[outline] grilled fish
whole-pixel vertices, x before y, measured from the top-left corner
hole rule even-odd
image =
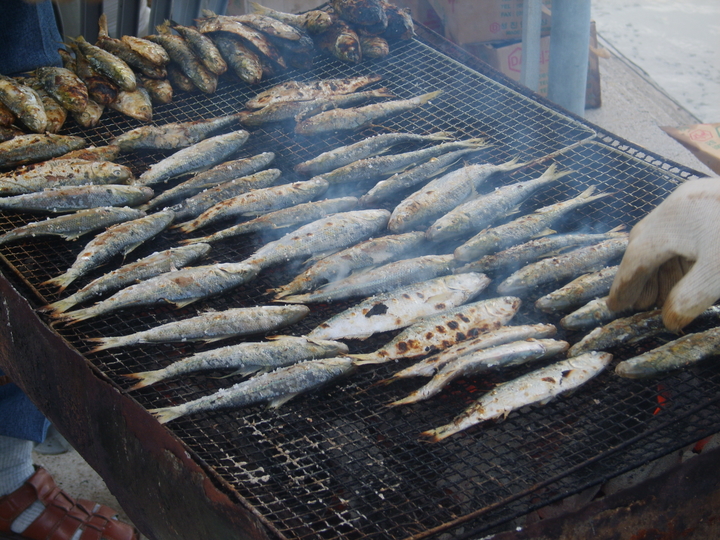
[[[110,38],[106,14],[102,13],[99,19],[97,45],[101,48],[116,56],[147,77],[158,79],[164,78],[166,74],[165,66],[170,60],[166,51],[158,45],[147,40],[133,36],[124,36],[120,39]]]
[[[60,156],[70,151],[79,149],[85,146],[86,142],[84,138],[74,136],[45,133],[41,134],[18,135],[10,140],[0,143],[0,168],[10,168],[21,165],[43,161]]]
[[[536,339],[532,338],[524,341],[513,342],[472,353],[466,354],[440,368],[430,381],[404,398],[393,402],[389,405],[396,406],[419,402],[428,399],[442,391],[442,389],[455,379],[465,376],[473,375],[502,367],[520,365],[533,361],[552,357],[567,350],[569,343],[552,339]]]
[[[305,34],[296,27],[272,17],[258,13],[251,13],[231,17],[232,19],[252,27],[257,30],[271,37],[291,41],[300,41]]]
[[[77,150],[70,151],[55,159],[79,159],[89,161],[114,161],[119,156],[120,152],[119,148],[113,145],[105,145],[103,146],[82,148]]]
[[[254,307],[233,308],[218,312],[209,311],[190,318],[171,322],[146,330],[125,336],[98,338],[91,338],[92,342],[99,343],[92,351],[93,352],[114,348],[149,343],[160,343],[198,341],[209,343],[233,337],[265,333],[290,325],[304,318],[310,311],[306,306],[256,306]]]
[[[209,244],[196,244],[192,246],[178,247],[155,253],[131,263],[127,264],[96,279],[70,296],[48,305],[43,310],[52,312],[54,316],[67,311],[72,307],[96,296],[121,289],[132,284],[161,274],[179,269],[208,253],[210,249]]]
[[[18,80],[33,89],[40,98],[47,119],[47,123],[45,129],[45,133],[58,133],[62,128],[68,116],[68,111],[52,97],[48,93],[40,82],[36,78],[32,77],[26,79]],[[15,120],[14,114],[3,105],[8,112],[13,116],[13,123]]]
[[[174,23],[171,27],[182,36],[204,65],[208,70],[216,75],[221,75],[227,71],[227,64],[212,39],[200,32],[195,28]]]
[[[357,130],[362,129],[377,121],[423,106],[440,95],[443,91],[436,91],[408,99],[394,100],[348,109],[340,109],[323,112],[302,121],[295,126],[295,133],[303,135],[314,135],[330,131],[347,130]]]
[[[330,27],[316,38],[316,44],[318,49],[344,62],[359,63],[362,59],[362,51],[359,37],[355,29],[341,19],[335,19]]]
[[[466,340],[499,328],[506,324],[514,317],[521,305],[520,299],[512,297],[501,297],[479,301],[454,308],[438,314],[420,319],[400,333],[387,344],[372,353],[351,355],[359,365],[383,363],[403,358],[413,358],[444,350]]]
[[[232,35],[228,34],[214,33],[213,40],[222,56],[235,74],[243,81],[251,85],[256,84],[261,81],[263,74],[263,68],[261,59],[257,54]]]
[[[376,333],[394,330],[408,326],[419,319],[451,309],[464,303],[488,286],[489,280],[485,275],[469,273],[457,276],[445,276],[417,283],[369,298],[350,308],[337,314],[319,325],[309,333],[308,337],[322,339],[364,339]]]
[[[380,1],[386,14],[388,21],[387,27],[382,35],[387,41],[404,40],[410,40],[415,36],[414,25],[411,13],[409,8],[402,8],[384,1]]]
[[[61,292],[71,283],[91,270],[98,267],[119,253],[126,255],[143,243],[152,238],[168,227],[175,215],[169,210],[149,215],[130,221],[115,224],[89,242],[78,256],[73,264],[64,274],[47,281],[43,284],[60,286]]]
[[[101,185],[106,184],[123,184],[132,177],[132,172],[128,167],[105,161],[91,161],[72,159],[56,159],[51,160],[18,168],[11,172],[0,175],[0,195],[15,195],[40,191],[51,187],[74,186],[89,184]]]
[[[162,424],[182,416],[209,410],[228,408],[238,408],[268,401],[271,408],[277,408],[297,395],[317,389],[352,371],[354,367],[350,358],[334,357],[303,362],[266,373],[204,397],[180,405],[149,410]]]
[[[361,57],[367,59],[382,59],[389,55],[390,49],[387,40],[380,36],[374,36],[359,34],[359,40],[361,52]]]
[[[60,236],[68,240],[73,240],[87,233],[125,221],[137,219],[145,215],[144,211],[126,207],[121,208],[113,207],[102,207],[83,210],[70,214],[63,215],[36,222],[32,222],[0,235],[0,245],[40,236],[55,235]]]
[[[224,134],[213,136],[178,151],[168,157],[153,165],[137,179],[137,183],[143,185],[153,185],[184,174],[205,170],[221,162],[238,150],[248,140],[249,134],[246,130],[239,130]]]
[[[311,34],[318,34],[328,29],[332,23],[332,19],[327,12],[320,10],[312,10],[299,14],[286,13],[268,8],[255,2],[251,2],[253,11],[276,19],[298,28],[305,30]]]
[[[137,80],[133,71],[127,63],[115,55],[97,46],[91,44],[85,40],[82,36],[78,36],[73,42],[96,71],[106,76],[116,83],[121,89],[130,92],[134,91],[137,86]]]
[[[131,91],[123,90],[118,93],[117,99],[108,105],[110,108],[137,120],[148,122],[152,120],[153,109],[151,99],[149,93],[145,88],[138,86],[135,90]]]
[[[249,375],[260,371],[264,372],[312,359],[336,357],[349,352],[346,344],[337,341],[313,340],[305,337],[283,336],[275,336],[264,342],[247,342],[200,352],[178,361],[158,370],[134,373],[125,376],[129,378],[139,380],[130,390],[142,388],[166,379],[200,371],[223,369],[232,369],[236,374]]]
[[[157,105],[168,104],[172,102],[174,93],[172,85],[168,79],[153,79],[141,76],[138,80],[140,85],[147,91],[153,105]]]
[[[607,296],[590,301],[585,305],[570,313],[561,319],[560,324],[563,328],[570,330],[582,330],[600,325],[626,315],[629,312],[615,312],[610,310],[607,306]]]
[[[146,59],[154,65],[164,66],[170,63],[170,58],[166,50],[160,45],[146,39],[135,36],[127,35],[123,35],[120,40],[127,45],[130,49],[138,55]]]
[[[48,120],[40,96],[31,88],[10,77],[0,75],[0,100],[27,128],[36,133],[41,133],[45,132]]]
[[[550,313],[567,310],[573,307],[585,304],[594,298],[607,296],[619,266],[611,266],[581,276],[560,288],[538,299],[535,304],[537,309]]]
[[[73,118],[77,124],[85,128],[91,128],[97,126],[99,123],[105,108],[106,107],[89,98],[87,108],[81,113],[72,113]],[[123,106],[127,105],[127,100],[123,105]]]
[[[145,202],[152,197],[153,190],[147,187],[107,184],[109,185],[90,185],[50,188],[42,191],[0,198],[0,209],[31,212],[65,213],[92,208],[107,206],[136,206]]]
[[[43,86],[46,92],[58,102],[67,110],[71,112],[80,113],[85,110],[89,98],[88,94],[88,90],[83,81],[73,72],[63,67],[48,66],[44,67],[38,67],[35,71],[35,75],[38,80]]]
[[[494,390],[488,392],[450,423],[444,426],[423,432],[422,436],[431,442],[437,442],[484,421],[507,416],[513,411],[527,405],[546,402],[561,393],[576,388],[590,380],[604,370],[612,360],[612,355],[607,353],[591,352],[580,356],[558,362],[497,386]]]

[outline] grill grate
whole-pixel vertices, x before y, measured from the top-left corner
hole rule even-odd
[[[720,368],[710,362],[650,382],[618,379],[609,370],[576,392],[542,407],[527,407],[502,422],[479,426],[434,445],[418,442],[419,432],[448,422],[477,396],[525,370],[519,368],[494,375],[458,380],[433,400],[403,408],[386,408],[386,404],[407,394],[425,381],[401,381],[388,386],[373,386],[398,368],[396,364],[362,370],[320,393],[294,399],[275,412],[259,407],[194,415],[174,421],[167,426],[211,470],[284,538],[403,538],[451,532],[455,538],[486,532],[516,517],[630,469],[720,430]],[[467,161],[500,163],[516,157],[532,164],[487,185],[484,189],[537,176],[551,161],[574,172],[525,203],[526,211],[579,193],[590,186],[613,195],[575,212],[558,226],[558,230],[603,231],[621,225],[629,228],[692,173],[603,134],[598,138],[594,129],[465,66],[416,40],[397,47],[387,60],[353,66],[322,58],[312,72],[287,74],[285,78],[325,78],[381,73],[389,90],[404,98],[439,89],[446,91],[430,105],[352,135],[332,135],[316,141],[294,136],[282,127],[254,130],[242,156],[271,149],[278,154],[276,164],[288,182],[298,179],[291,166],[328,149],[384,131],[452,132],[459,138],[486,137],[493,146]],[[258,279],[227,294],[181,309],[162,307],[119,312],[55,330],[121,389],[131,386],[123,374],[160,368],[206,347],[191,343],[143,346],[92,353],[89,338],[127,334],[205,311],[268,303],[267,289],[287,281],[291,267],[264,272]],[[65,271],[86,243],[39,239],[0,248],[8,273],[29,287],[29,300],[39,306],[61,297],[42,282]],[[257,91],[225,80],[213,96],[181,94],[174,103],[156,108],[154,123],[192,120],[236,112]],[[169,380],[129,394],[147,409],[187,401],[242,380],[218,371]],[[251,235],[217,243],[203,263],[241,261],[266,239]],[[100,127],[86,131],[69,126],[66,133],[84,135],[94,145],[106,144],[115,136],[141,123],[109,111]],[[306,319],[287,329],[298,336],[351,304],[317,305]],[[182,234],[168,231],[130,255],[129,261],[177,244]],[[559,321],[531,309],[535,298],[555,287],[547,286],[528,298],[514,323]],[[165,154],[124,155],[118,160],[139,174]],[[2,214],[0,226],[4,231],[38,218],[28,214]],[[357,352],[372,351],[392,336],[380,336],[350,345]],[[106,271],[102,268],[68,287],[67,295]],[[638,353],[638,347],[614,351],[620,360]],[[654,347],[670,336],[661,336],[642,347]],[[258,91],[282,81],[278,77],[258,87]],[[576,342],[579,334],[559,335]]]

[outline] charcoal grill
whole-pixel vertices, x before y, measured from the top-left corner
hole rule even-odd
[[[256,280],[220,296],[178,310],[165,306],[115,313],[69,326],[55,325],[33,310],[60,298],[56,290],[41,283],[67,269],[85,243],[40,238],[0,248],[3,265],[2,364],[107,481],[133,520],[152,538],[412,539],[441,537],[471,538],[503,529],[512,520],[720,431],[720,367],[712,361],[650,381],[622,380],[608,370],[576,392],[541,407],[526,407],[499,423],[485,423],[435,445],[418,441],[420,431],[447,423],[476,397],[524,369],[458,381],[434,400],[402,408],[385,407],[424,382],[406,381],[387,386],[373,385],[398,369],[396,364],[363,369],[325,390],[294,399],[276,411],[258,407],[193,415],[162,426],[143,410],[187,401],[242,380],[222,372],[191,375],[132,392],[125,373],[157,369],[205,347],[195,344],[150,345],[92,353],[89,338],[130,333],[208,310],[268,303],[268,289],[286,281],[294,270],[291,266],[266,271]],[[403,98],[441,89],[445,92],[430,105],[354,134],[338,134],[317,140],[292,135],[285,125],[255,130],[240,156],[273,149],[285,181],[299,180],[291,166],[326,150],[382,131],[452,132],[459,138],[484,137],[493,145],[465,162],[503,162],[517,157],[526,167],[489,183],[484,189],[537,176],[552,162],[574,172],[525,203],[527,210],[577,194],[591,186],[613,195],[571,214],[557,230],[605,231],[618,226],[629,228],[683,181],[700,174],[639,148],[560,109],[476,61],[421,26],[418,39],[395,46],[389,59],[354,66],[322,58],[311,72],[285,74],[253,88],[225,79],[214,95],[180,94],[172,104],[155,108],[154,123],[185,121],[237,112],[254,93],[289,78],[309,79],[380,73],[389,90]],[[91,144],[105,145],[116,135],[141,124],[111,111],[97,128],[82,130],[70,124],[65,133],[85,136]],[[204,263],[241,261],[267,239],[249,235],[216,243]],[[300,336],[350,303],[314,306],[310,316],[286,330]],[[170,230],[131,254],[131,260],[176,245],[183,235]],[[533,300],[554,287],[548,285],[526,300],[515,322],[555,322],[559,319],[533,310]],[[119,160],[139,174],[165,153],[123,155]],[[613,351],[618,361],[660,344],[673,336],[664,335],[641,345]],[[0,228],[4,231],[36,219],[32,214],[0,215]],[[349,344],[354,352],[370,352],[392,337],[387,335]],[[68,287],[67,295],[104,272],[100,269]],[[583,334],[560,332],[560,337],[575,343]],[[70,404],[70,411],[59,410],[53,396]],[[691,330],[713,323],[695,323]]]

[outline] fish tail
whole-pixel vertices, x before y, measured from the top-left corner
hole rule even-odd
[[[57,318],[58,318],[60,322],[66,323],[67,325],[71,325],[83,320],[85,320],[95,316],[96,315],[95,310],[92,306],[87,308],[69,312],[68,313],[58,314]]]
[[[611,195],[611,193],[605,193],[593,194],[595,190],[595,186],[592,186],[586,190],[577,197],[577,199],[581,200],[586,203]]]
[[[274,300],[277,301],[281,301],[285,303],[296,304],[301,304],[305,303],[307,295],[297,295],[281,296],[277,295]]]
[[[109,337],[105,338],[90,338],[89,340],[99,344],[90,351],[92,353],[98,352],[104,350],[121,346],[127,343],[127,340],[123,337]]]
[[[548,168],[541,176],[541,179],[550,181],[554,181],[567,175],[573,172],[572,170],[568,170],[557,172],[557,164],[553,162]]]
[[[455,433],[458,431],[454,424],[447,424],[447,425],[434,429],[424,431],[420,435],[422,441],[434,443],[438,442]]]
[[[57,316],[64,313],[76,304],[76,300],[74,299],[74,295],[47,305],[40,310],[47,312],[51,312],[52,316]]]
[[[166,423],[181,416],[185,415],[184,409],[180,406],[173,406],[167,407],[154,409],[150,409],[149,412],[162,424]]]
[[[59,287],[59,292],[63,292],[77,277],[74,273],[66,272],[66,273],[46,281],[41,284],[44,285],[54,285]]]
[[[419,395],[415,392],[414,392],[404,398],[395,401],[388,404],[388,406],[396,406],[415,403],[424,399],[426,399]]]
[[[165,378],[163,370],[150,371],[133,373],[122,375],[127,378],[140,380],[135,384],[128,390],[134,390],[148,386],[164,379]]]
[[[195,237],[197,238],[193,238],[183,239],[179,241],[179,244],[184,245],[188,245],[198,243],[211,242],[210,237]]]
[[[257,2],[250,2],[250,5],[254,13],[265,14],[267,14],[270,10],[264,6],[263,6]]]
[[[442,94],[443,93],[442,89],[437,91],[431,92],[423,95],[419,97],[419,101],[421,105],[426,104],[426,103]]]
[[[355,365],[368,365],[385,363],[391,359],[386,358],[375,353],[367,353],[365,354],[351,354],[347,355],[355,360]]]
[[[519,158],[515,157],[499,166],[502,170],[507,171],[511,171],[525,166],[529,162],[519,162]]]
[[[434,133],[427,136],[432,140],[448,140],[455,139],[455,135],[453,133],[446,131],[442,131],[440,132]]]
[[[197,224],[197,220],[187,222],[183,223],[174,225],[172,228],[176,228],[181,230],[183,232],[188,233],[193,231],[197,229],[198,228]]]

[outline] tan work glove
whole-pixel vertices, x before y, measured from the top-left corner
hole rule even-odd
[[[720,298],[720,176],[686,181],[632,229],[627,249],[611,288],[607,303],[610,310],[617,311],[631,308],[648,309],[653,306],[662,307],[663,322],[669,330],[677,332]]]

